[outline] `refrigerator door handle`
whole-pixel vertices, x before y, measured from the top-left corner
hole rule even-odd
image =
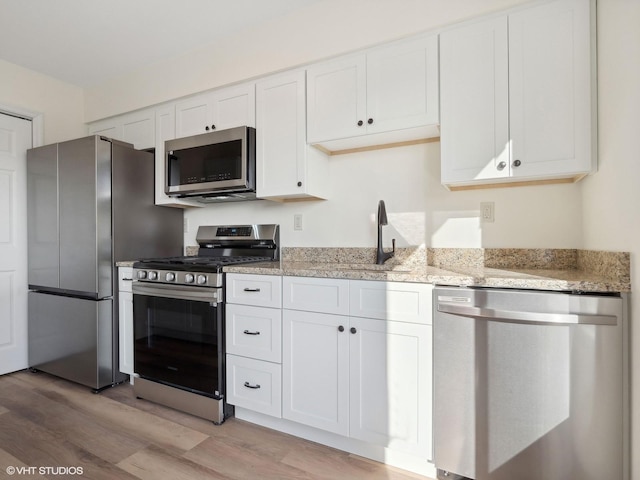
[[[569,324],[592,325],[609,325],[616,326],[618,320],[615,315],[604,315],[561,313],[533,312],[501,310],[484,308],[475,306],[442,303],[438,303],[437,308],[439,312],[468,317],[478,318],[482,318],[511,323],[540,324]]]

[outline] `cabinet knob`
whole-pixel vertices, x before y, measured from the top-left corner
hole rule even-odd
[[[351,327],[350,330],[351,333],[353,334],[357,333],[357,329],[355,327]]]
[[[302,182],[300,180],[298,183],[297,181],[297,186],[300,187],[302,186]]]
[[[364,122],[361,120],[360,119],[357,123],[358,126],[362,126]]]
[[[521,165],[521,161],[517,159],[518,160],[516,160],[511,164],[515,167],[519,167]]]
[[[211,130],[215,130],[216,128],[215,124],[211,125]]]
[[[506,162],[502,161],[497,165],[497,169],[499,170],[503,170],[506,166]]]
[[[367,122],[369,125],[373,124],[373,122],[374,122],[372,118],[369,118]]]
[[[208,131],[210,130],[210,128],[207,124],[207,126],[205,126],[205,130]]]
[[[344,326],[340,325],[338,328],[338,330],[339,332],[343,332],[344,330]]]

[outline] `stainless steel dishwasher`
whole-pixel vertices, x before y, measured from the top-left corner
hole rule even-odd
[[[501,289],[435,287],[434,292],[434,457],[439,479],[516,480],[628,480],[628,359],[626,327],[627,297],[619,294],[587,294]]]

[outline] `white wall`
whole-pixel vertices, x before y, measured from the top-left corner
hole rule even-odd
[[[88,90],[86,100],[86,121],[88,122],[137,109],[212,88],[304,64],[423,31],[488,12],[502,9],[528,0],[405,0],[322,0],[306,8],[300,9],[285,17],[218,42],[215,46],[208,46],[167,62],[161,63]],[[173,34],[184,27],[158,26]]]
[[[632,286],[640,283],[640,158],[640,0],[599,0],[598,4],[599,158],[599,173],[585,180],[582,185],[584,209],[584,247],[592,249],[631,251]],[[640,297],[635,292],[632,296],[630,329],[632,405],[632,479],[640,480]]]
[[[281,241],[284,246],[376,246],[376,212],[379,199],[385,200],[389,223],[384,229],[385,246],[390,246],[390,238],[397,238],[397,246],[420,245],[443,247],[575,248],[581,245],[582,199],[579,185],[574,184],[448,192],[440,183],[440,143],[418,145],[330,157],[330,177],[332,181],[332,192],[329,200],[281,203],[267,201],[215,204],[199,209],[189,209],[184,214],[189,223],[189,231],[185,237],[185,245],[195,245],[196,225],[236,223],[277,223],[281,225]],[[495,223],[480,224],[480,202],[495,202]],[[293,214],[303,214],[303,231],[293,231]]]
[[[20,111],[29,110],[35,113],[43,114],[44,136],[44,144],[66,140],[86,135],[86,127],[84,123],[84,93],[82,89],[5,61],[0,60],[0,78],[2,82],[0,90],[0,105],[11,114],[16,112],[10,107],[16,107]]]

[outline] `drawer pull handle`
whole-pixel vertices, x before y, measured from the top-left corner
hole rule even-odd
[[[261,291],[260,288],[244,288],[244,291],[247,292],[259,292]]]
[[[253,332],[245,329],[243,333],[247,335],[260,335],[260,331],[257,331]]]
[[[262,387],[258,384],[254,385],[252,385],[248,382],[245,382],[244,385],[246,388],[255,389],[259,389]]]
[[[123,278],[120,280],[125,281],[131,282],[134,280],[131,278]]]

